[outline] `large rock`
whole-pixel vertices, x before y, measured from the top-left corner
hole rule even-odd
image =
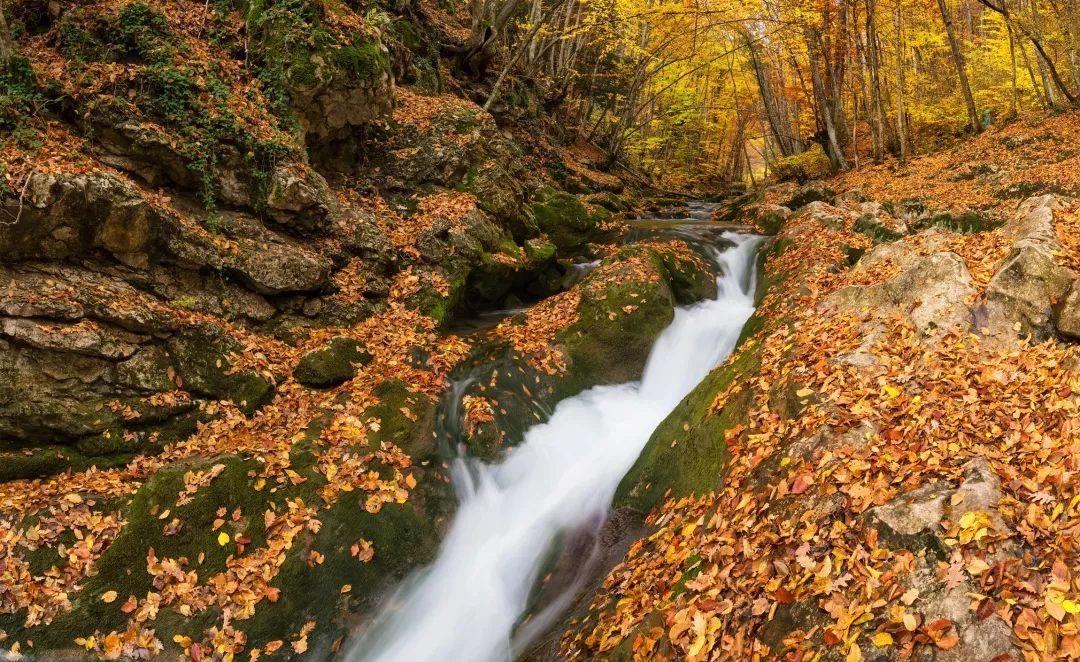
[[[161,126],[135,121],[104,106],[95,106],[87,120],[97,139],[100,161],[131,173],[152,186],[174,185],[210,197],[218,204],[263,212],[271,219],[298,232],[325,233],[330,226],[337,204],[322,176],[303,163],[287,159],[275,159],[275,164],[263,171],[250,159],[250,152],[246,146],[227,142],[216,144],[214,157],[209,165],[194,162],[179,150],[178,142]]]
[[[599,224],[610,215],[602,208],[597,207],[591,208],[575,195],[559,192],[548,192],[531,205],[531,209],[537,228],[548,236],[560,252],[569,253],[580,250],[584,245],[596,237]]]
[[[21,194],[2,197],[0,204],[6,217],[17,220],[0,226],[0,258],[10,261],[37,259],[63,260],[91,250],[103,250],[119,261],[134,266],[145,266],[159,241],[165,221],[162,214],[131,186],[110,175],[47,173],[33,173],[28,176]]]
[[[1080,340],[1080,280],[1074,280],[1062,304],[1056,312],[1055,325],[1059,333],[1075,340]]]
[[[1011,627],[994,611],[982,618],[971,606],[971,595],[980,593],[980,587],[966,575],[955,585],[949,585],[937,571],[937,562],[948,560],[955,542],[947,540],[947,522],[960,522],[966,513],[974,512],[986,514],[995,533],[1006,537],[1016,535],[1006,524],[998,509],[1004,497],[999,480],[984,459],[969,461],[964,470],[964,479],[956,489],[947,483],[936,483],[902,494],[885,504],[867,511],[865,518],[870,526],[877,528],[882,546],[916,553],[916,568],[908,575],[904,587],[918,596],[910,606],[928,622],[945,619],[951,622],[960,641],[951,650],[939,652],[934,659],[949,661],[998,659],[1002,656],[1018,660],[1023,656],[1013,642]],[[991,566],[1020,557],[1019,549],[1012,540],[1007,540],[982,560]]]
[[[356,365],[369,363],[373,357],[363,349],[363,345],[351,338],[341,336],[332,339],[323,347],[308,353],[298,363],[293,374],[297,381],[308,386],[317,387],[325,387],[337,385],[356,376]]]
[[[471,192],[476,196],[481,209],[491,214],[499,223],[510,227],[518,240],[523,240],[525,229],[520,223],[525,197],[525,183],[530,176],[524,167],[519,149],[503,135],[490,115],[474,104],[449,96],[423,96],[401,90],[399,96],[399,105],[389,132],[381,142],[374,158],[376,168],[372,174],[384,188],[411,192],[426,185]]]
[[[892,278],[871,285],[846,287],[830,295],[822,305],[823,309],[829,309],[866,315],[879,323],[896,314],[906,315],[924,337],[939,336],[953,330],[965,331],[971,326],[971,314],[967,301],[975,292],[964,259],[954,253],[940,252],[924,257],[916,257],[905,251],[906,265],[901,264],[902,271]],[[877,263],[880,252],[891,251],[895,246],[883,245],[864,258],[868,264]]]
[[[984,329],[988,336],[1004,340],[1020,337],[1029,337],[1037,342],[1053,334],[1053,306],[1064,298],[1074,278],[1070,270],[1059,263],[1056,256],[1062,249],[1054,230],[1053,215],[1062,205],[1053,195],[1045,195],[1027,199],[1003,230],[1015,237],[1011,252],[999,267],[987,287],[985,304],[976,311],[979,329]]]

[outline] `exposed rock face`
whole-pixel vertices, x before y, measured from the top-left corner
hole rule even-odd
[[[958,522],[969,512],[986,513],[995,532],[1004,535],[1016,535],[1005,524],[998,508],[1004,497],[999,480],[986,461],[979,458],[968,463],[963,481],[955,488],[946,483],[929,485],[901,495],[884,505],[869,510],[865,515],[870,525],[879,530],[881,543],[888,547],[927,552],[918,557],[917,568],[909,575],[906,587],[917,596],[911,604],[929,623],[943,618],[951,622],[960,641],[954,649],[940,652],[934,659],[946,660],[997,659],[1000,655],[1019,660],[1023,655],[1012,639],[1011,627],[995,612],[981,616],[971,609],[971,594],[979,594],[979,588],[967,576],[951,585],[936,573],[936,562],[949,559],[951,545],[946,541],[949,522]],[[1020,554],[1015,545],[1006,544],[984,561],[992,565],[1019,558]]]
[[[60,260],[79,255],[91,249],[102,249],[123,263],[144,266],[147,262],[146,254],[159,240],[165,218],[131,187],[113,176],[75,175],[33,173],[28,177],[22,198],[5,198],[1,203],[9,218],[19,220],[0,229],[0,254],[5,260],[48,259]]]
[[[216,153],[209,172],[195,171],[192,160],[178,151],[177,144],[164,129],[95,110],[89,120],[99,139],[101,161],[131,173],[151,186],[173,185],[212,196],[224,206],[263,211],[275,222],[300,231],[326,233],[336,209],[336,204],[323,177],[303,163],[283,161],[261,176],[256,176],[257,169],[243,146],[226,142],[216,146]]]
[[[1080,281],[1074,280],[1062,304],[1056,314],[1055,326],[1060,333],[1070,338],[1080,340]]]
[[[1020,337],[1030,337],[1037,342],[1053,334],[1052,309],[1055,303],[1063,299],[1075,276],[1069,270],[1060,265],[1054,255],[1062,250],[1053,229],[1053,216],[1055,211],[1061,208],[1061,203],[1051,194],[1026,200],[1003,230],[1015,235],[1012,251],[1000,267],[987,288],[986,303],[977,313],[980,327],[988,330],[988,335],[1001,339]]]
[[[387,188],[410,191],[418,188],[434,186],[446,189],[458,189],[475,194],[482,209],[491,214],[498,223],[509,226],[517,240],[523,241],[528,231],[521,225],[526,185],[531,176],[522,166],[520,149],[498,129],[492,117],[472,104],[465,104],[455,97],[419,97],[413,93],[400,94],[400,120],[378,145],[388,158],[379,160],[374,176],[383,182]],[[432,103],[438,109],[433,113],[417,116],[416,106]]]
[[[828,298],[823,307],[869,315],[880,321],[897,314],[907,315],[917,330],[926,336],[939,336],[951,330],[965,330],[971,326],[971,315],[968,305],[969,298],[975,293],[966,265],[961,257],[953,253],[941,252],[922,258],[903,251],[896,261],[903,265],[901,273],[888,280],[866,286],[853,286],[839,290]],[[856,270],[875,264],[891,244],[885,244],[863,258]]]

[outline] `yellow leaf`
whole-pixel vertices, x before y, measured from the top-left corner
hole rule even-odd
[[[796,391],[796,396],[801,398],[805,398],[810,396],[814,394],[813,389],[808,388],[804,388]]]
[[[1080,613],[1080,604],[1072,600],[1066,599],[1062,601],[1062,606],[1068,614],[1076,614]]]
[[[406,475],[405,481],[406,485],[411,489],[415,488],[417,484],[416,477],[412,474]]]
[[[892,645],[894,641],[890,633],[884,632],[879,632],[872,637],[872,643],[877,647],[883,647]]]
[[[116,600],[118,593],[114,590],[110,590],[103,593],[101,598],[103,602],[107,603],[111,603]]]
[[[684,526],[681,531],[681,535],[684,537],[688,537],[693,534],[696,529],[697,525],[696,523],[691,523]]]
[[[345,584],[340,588],[340,593],[343,594],[349,593],[352,589],[352,588],[351,584]]]
[[[900,390],[890,385],[885,385],[883,389],[889,399],[894,399],[900,395]]]
[[[230,537],[227,533],[223,531],[217,536],[217,541],[220,546],[224,546],[230,542]]]
[[[853,644],[849,650],[845,658],[846,662],[860,662],[863,658],[862,653],[860,648],[857,644]]]

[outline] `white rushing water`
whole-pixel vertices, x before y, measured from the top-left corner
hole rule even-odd
[[[558,533],[604,518],[618,485],[659,423],[711,370],[728,356],[753,308],[753,267],[757,238],[725,232],[725,237],[737,244],[716,256],[723,268],[716,299],[677,309],[673,321],[654,344],[641,382],[593,388],[559,403],[549,421],[530,428],[522,444],[498,464],[486,465],[473,460],[456,460],[454,472],[461,505],[434,564],[420,572],[394,597],[373,631],[352,645],[349,659],[387,662],[511,660],[512,654],[511,631],[523,612],[542,563]]]

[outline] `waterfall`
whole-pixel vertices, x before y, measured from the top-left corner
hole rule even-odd
[[[721,270],[717,298],[677,309],[673,321],[654,344],[641,382],[596,387],[559,403],[550,419],[529,429],[521,445],[498,464],[485,464],[465,457],[454,462],[453,473],[461,504],[435,563],[419,572],[394,595],[372,629],[349,648],[348,659],[385,662],[509,660],[516,649],[510,638],[553,542],[561,532],[604,519],[616,488],[656,428],[685,395],[733,350],[744,324],[753,311],[754,265],[758,237],[724,232],[723,237],[735,246],[714,253]]]

